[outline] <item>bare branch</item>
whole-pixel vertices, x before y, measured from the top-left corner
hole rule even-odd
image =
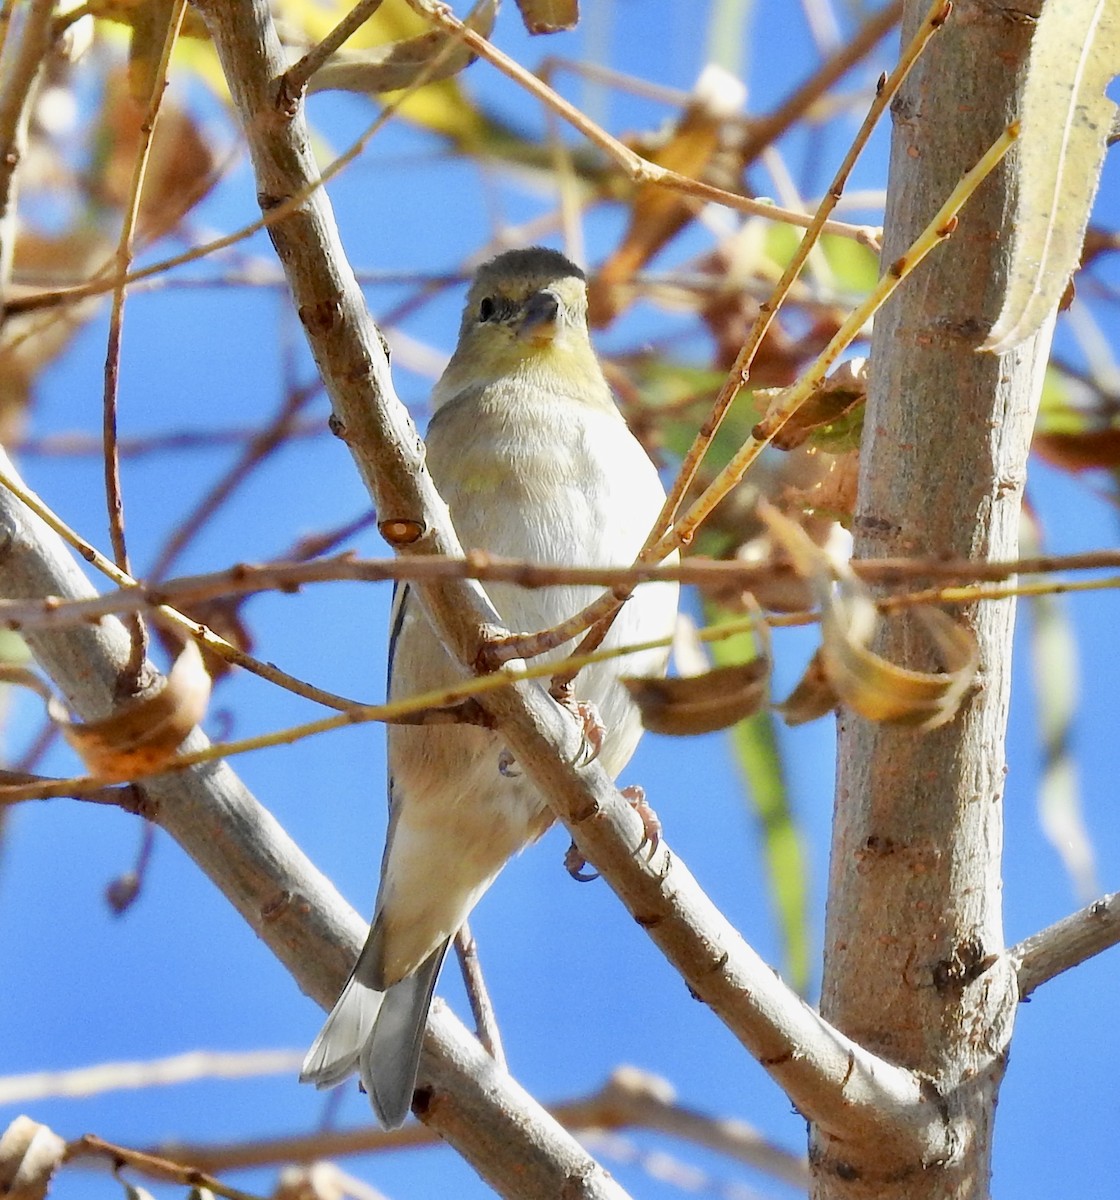
[[[1111,893],[1020,942],[1008,951],[1008,956],[1016,966],[1019,997],[1022,1001],[1044,983],[1120,942],[1120,893]]]
[[[308,584],[344,581],[378,582],[404,580],[420,583],[457,580],[510,583],[530,589],[571,584],[632,588],[646,582],[670,580],[702,587],[749,591],[795,574],[787,559],[750,562],[690,558],[678,563],[631,567],[594,567],[552,566],[470,551],[464,556],[368,560],[345,554],[309,561],[256,564],[241,563],[221,571],[174,578],[154,584],[142,583],[74,601],[0,598],[0,626],[18,631],[57,629],[111,615],[167,605],[187,607],[200,601],[272,591],[293,592]],[[1040,556],[996,562],[923,558],[851,561],[853,573],[867,583],[890,586],[930,579],[960,583],[1007,580],[1019,575],[1049,574],[1061,571],[1091,571],[1120,567],[1120,550],[1104,550],[1065,555]],[[879,597],[880,606],[886,609],[943,600],[943,589]],[[364,527],[365,515],[345,528]],[[1052,590],[1065,590],[1069,585],[1057,581]],[[1015,590],[1026,591],[1031,586],[1022,582]]]
[[[46,1071],[0,1077],[0,1104],[13,1105],[46,1098],[67,1097],[87,1097],[110,1091],[166,1086],[206,1079],[233,1079],[296,1071],[302,1059],[302,1052],[269,1050],[234,1053],[195,1051],[155,1060],[101,1063],[93,1066],[59,1071]]]
[[[808,1177],[805,1159],[771,1142],[743,1120],[706,1114],[677,1104],[671,1085],[664,1079],[634,1067],[617,1068],[601,1089],[587,1096],[550,1105],[549,1112],[571,1131],[649,1129],[702,1146],[797,1186],[805,1187]],[[372,1127],[222,1144],[164,1144],[148,1152],[211,1172],[340,1158],[354,1154],[389,1151],[433,1144],[437,1139],[433,1132],[417,1124],[386,1132]]]
[[[948,1152],[947,1135],[937,1104],[914,1075],[870,1054],[827,1024],[776,976],[723,917],[663,841],[649,861],[638,851],[645,841],[640,819],[620,796],[600,765],[577,766],[580,734],[572,720],[535,684],[524,682],[490,694],[485,701],[515,758],[573,834],[581,852],[602,874],[692,987],[771,1073],[796,1104],[839,1137],[902,1143],[924,1158]],[[248,140],[262,206],[269,211],[300,195],[301,201],[268,226],[332,403],[336,429],[347,443],[376,504],[382,533],[400,553],[456,555],[461,551],[446,511],[427,474],[415,428],[393,391],[386,357],[345,258],[326,196],[311,186],[318,177],[300,112],[277,109],[277,81],[284,68],[281,50],[267,7],[257,0],[204,1],[201,5]],[[473,666],[500,623],[481,589],[470,583],[438,583],[417,589],[430,621],[449,651],[463,664]],[[491,1061],[477,1062],[483,1077],[496,1069]]]
[[[302,989],[325,1007],[332,1003],[360,949],[367,927],[223,762],[216,762],[146,780],[142,788],[147,813],[178,841],[288,969]],[[460,1148],[495,1187],[506,1194],[559,1194],[568,1185],[574,1198],[623,1200],[624,1194],[580,1146],[490,1059],[453,1015],[442,1007],[430,1020],[424,1064],[428,1121]],[[92,720],[112,712],[116,683],[128,659],[128,635],[113,617],[95,624],[46,634],[30,633],[26,636],[33,653],[81,717]],[[0,590],[11,596],[89,597],[92,587],[57,535],[5,489],[0,489]],[[196,729],[183,746],[188,752],[206,747],[206,737]]]

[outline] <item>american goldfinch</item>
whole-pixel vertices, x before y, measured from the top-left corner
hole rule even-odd
[[[589,338],[585,276],[574,264],[554,250],[533,248],[507,252],[480,267],[470,288],[455,352],[433,392],[426,460],[464,548],[552,565],[627,565],[633,561],[665,500],[656,470],[617,410]],[[428,1007],[448,943],[509,858],[551,826],[554,815],[528,779],[509,761],[500,733],[465,724],[388,727],[389,825],[373,925],[351,976],[304,1062],[300,1079],[330,1088],[357,1070],[380,1122],[389,1129],[401,1125],[410,1110]],[[574,680],[574,699],[593,704],[605,728],[598,759],[613,778],[629,761],[641,734],[639,717],[618,677],[664,673],[668,651],[647,650],[585,667]],[[395,594],[389,652],[389,695],[394,700],[458,682],[464,671],[444,652],[410,586]],[[536,590],[493,584],[487,592],[508,629],[516,633],[548,629],[586,606],[602,589],[566,585]],[[677,586],[659,582],[640,588],[622,609],[603,645],[621,646],[671,635],[677,606]],[[558,659],[575,647],[571,642],[550,655]]]

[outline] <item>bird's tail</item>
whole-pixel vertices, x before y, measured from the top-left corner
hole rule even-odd
[[[410,1111],[428,1009],[448,943],[444,941],[415,972],[382,992],[364,982],[361,958],[305,1058],[300,1075],[301,1082],[313,1082],[317,1088],[330,1088],[357,1070],[380,1123],[389,1130],[401,1126]]]

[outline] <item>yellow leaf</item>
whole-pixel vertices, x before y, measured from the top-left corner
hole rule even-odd
[[[1116,108],[1104,91],[1120,64],[1120,0],[1046,0],[1034,34],[1023,95],[1018,165],[1019,191],[1007,292],[1001,312],[981,349],[1004,352],[1036,332],[1057,305],[1078,262]]]
[[[430,30],[414,37],[359,51],[338,53],[314,74],[309,83],[308,91],[342,90],[371,94],[378,94],[407,88],[426,72],[425,82],[433,82],[455,75],[473,62],[475,57],[459,39],[442,30]],[[487,38],[492,30],[499,0],[480,0],[463,23]]]

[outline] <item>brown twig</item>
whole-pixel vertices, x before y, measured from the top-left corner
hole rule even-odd
[[[150,585],[140,582],[81,601],[0,599],[0,626],[16,630],[49,629],[85,623],[106,615],[268,591],[293,592],[308,584],[345,581],[376,582],[404,580],[423,583],[462,579],[508,583],[527,588],[569,585],[634,588],[644,582],[673,581],[705,588],[754,591],[764,584],[796,575],[790,563],[780,558],[758,563],[689,558],[677,563],[623,567],[581,567],[549,566],[473,552],[463,558],[359,559],[347,554],[304,561],[305,556],[321,554],[324,547],[316,543],[292,549],[300,561],[239,565],[217,572],[177,578]],[[939,588],[879,597],[880,607],[887,610],[900,606],[941,601],[948,585],[1005,581],[1017,576],[1120,568],[1120,550],[1103,550],[1064,555],[1046,555],[996,562],[971,560],[911,559],[852,560],[851,569],[863,582],[891,588],[927,580],[942,581]],[[366,514],[335,532],[340,538],[368,524],[370,518]]]
[[[498,1021],[478,956],[478,945],[467,922],[463,922],[455,936],[455,953],[471,1007],[471,1014],[474,1019],[474,1030],[487,1053],[504,1071],[509,1069],[505,1060],[505,1051],[502,1045],[502,1033],[498,1026]]]
[[[262,436],[259,428],[188,430],[158,434],[117,438],[117,452],[120,459],[245,445]],[[71,457],[102,456],[103,438],[79,432],[31,436],[15,439],[9,445],[9,451],[20,456]],[[324,437],[328,432],[325,422],[317,420],[294,423],[287,433],[288,440]]]
[[[463,24],[451,11],[447,5],[436,0],[407,0],[411,7],[432,22],[458,34],[472,51],[520,85],[607,154],[636,184],[657,183],[690,196],[723,205],[734,210],[807,228],[812,219],[811,215],[786,209],[712,186],[657,165],[633,151],[613,137],[538,78],[499,50],[487,39]],[[874,234],[866,227],[829,221],[825,231],[853,238],[865,244],[874,242]]]
[[[288,69],[280,82],[280,95],[292,98],[300,96],[310,79],[326,62],[359,28],[377,12],[384,0],[360,0],[334,28],[317,44]]]
[[[154,72],[145,116],[141,126],[128,197],[123,210],[121,231],[113,261],[117,283],[113,290],[105,360],[103,401],[104,481],[111,544],[116,565],[127,574],[131,573],[125,533],[124,509],[117,444],[117,418],[120,358],[126,293],[125,279],[133,258],[133,242],[150,154],[166,84],[170,58],[186,9],[186,0],[176,0],[170,11],[160,59]],[[137,612],[128,623],[131,645],[129,664],[118,683],[124,695],[139,693],[147,682],[144,676],[148,639],[143,617]]]
[[[83,1158],[94,1157],[108,1159],[116,1173],[126,1167],[152,1179],[179,1184],[185,1187],[206,1189],[227,1200],[259,1200],[255,1195],[231,1187],[193,1167],[187,1167],[164,1158],[108,1142],[91,1133],[67,1144],[63,1161],[72,1162]]]
[[[468,922],[464,922],[457,933],[454,942],[456,953],[475,1024],[476,1033],[482,1045],[503,1070],[508,1069],[496,1015],[481,968],[476,943]]]

